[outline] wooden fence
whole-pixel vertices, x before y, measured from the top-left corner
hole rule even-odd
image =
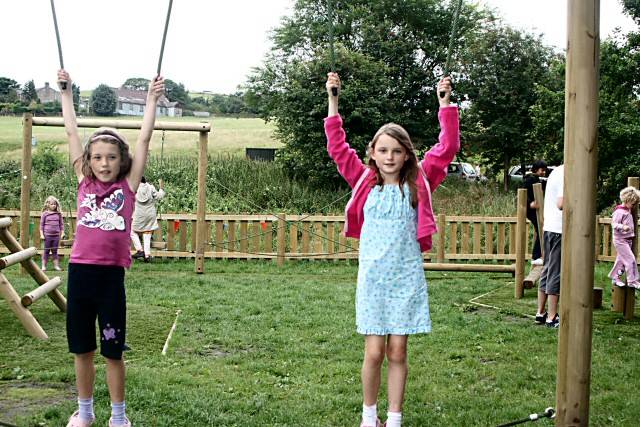
[[[241,215],[207,214],[206,219],[205,258],[226,259],[309,259],[337,260],[358,259],[358,241],[342,236],[344,216],[304,215]],[[424,254],[424,258],[433,262],[462,261],[485,262],[501,264],[512,263],[516,260],[516,217],[448,216],[441,214],[436,217],[440,233],[434,236],[432,251]],[[196,215],[163,213],[159,221],[160,227],[154,234],[153,256],[163,258],[195,258],[196,238]],[[613,261],[616,255],[611,240],[610,218],[598,218],[596,228],[596,256],[598,261]],[[39,234],[40,211],[30,211],[29,244],[41,249],[42,245]],[[20,210],[0,210],[0,217],[11,217],[13,221],[11,227],[12,234],[19,234]],[[65,214],[66,239],[72,239],[75,226],[75,215]],[[527,242],[526,251],[528,260],[533,241],[533,227],[527,222],[526,227]],[[64,245],[58,252],[64,255],[70,254],[70,247]],[[0,245],[0,253],[9,253],[8,249]]]

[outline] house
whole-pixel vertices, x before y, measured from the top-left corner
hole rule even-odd
[[[142,116],[144,113],[144,108],[146,103],[147,91],[142,91],[123,88],[114,89],[117,99],[116,114],[123,115]],[[171,102],[164,95],[158,100],[156,116],[182,117],[182,109],[178,102]]]
[[[56,102],[61,102],[61,96],[59,91],[50,86],[48,82],[45,82],[45,86],[36,90],[37,95],[40,100],[42,104]]]

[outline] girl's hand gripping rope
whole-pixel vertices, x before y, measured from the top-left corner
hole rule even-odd
[[[439,95],[438,100],[441,107],[445,107],[449,106],[452,87],[451,81],[450,77],[447,76],[442,78],[438,84],[438,89]]]

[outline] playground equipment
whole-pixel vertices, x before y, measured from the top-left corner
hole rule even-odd
[[[31,258],[38,253],[34,246],[24,250],[8,229],[12,222],[11,218],[0,218],[0,239],[12,254],[0,259],[0,271],[14,264],[20,263],[39,285],[38,287],[21,298],[4,275],[0,272],[0,293],[30,335],[42,339],[48,339],[47,335],[27,307],[28,307],[43,296],[48,295],[54,302],[61,312],[66,312],[66,299],[57,289],[62,282],[59,276],[50,280]]]

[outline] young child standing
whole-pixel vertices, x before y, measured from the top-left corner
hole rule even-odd
[[[132,256],[135,258],[144,258],[144,262],[150,262],[151,258],[151,238],[154,231],[159,228],[157,217],[156,202],[162,199],[165,195],[162,180],[159,181],[159,190],[156,190],[155,186],[147,182],[143,175],[135,197],[135,207],[133,215],[131,238],[137,252]],[[142,234],[143,238],[143,245],[141,242],[138,234]]]
[[[64,236],[64,224],[59,201],[53,196],[48,196],[44,204],[40,220],[40,237],[44,242],[44,249],[42,257],[42,270],[46,272],[46,267],[48,263],[49,252],[51,254],[55,270],[60,272],[58,249],[60,241]]]
[[[61,89],[63,114],[71,159],[79,182],[77,201],[77,227],[69,265],[68,281],[67,336],[70,352],[74,353],[74,359],[79,409],[70,417],[67,427],[84,427],[93,424],[95,417],[93,410],[93,391],[95,376],[94,354],[96,349],[95,334],[95,322],[97,317],[100,331],[100,351],[106,361],[106,379],[111,401],[112,413],[108,426],[131,426],[125,414],[125,367],[122,355],[126,328],[126,307],[124,281],[125,269],[131,265],[130,246],[130,233],[135,194],[143,174],[154,124],[158,99],[164,92],[164,79],[158,75],[149,86],[142,124],[135,148],[135,156],[131,158],[128,145],[123,137],[114,129],[102,128],[93,133],[83,148],[79,137],[71,90],[71,80],[66,70],[59,70],[58,81],[68,81],[66,89]]]
[[[446,177],[447,167],[459,149],[459,128],[457,107],[449,105],[451,83],[448,77],[438,83],[438,92],[445,92],[445,97],[439,98],[440,109],[438,114],[441,130],[438,143],[427,152],[424,159],[419,162],[408,134],[401,126],[391,123],[381,126],[368,146],[368,164],[364,164],[347,142],[338,110],[338,95],[333,96],[332,88],[340,89],[340,79],[336,73],[329,73],[326,86],[329,97],[328,114],[324,124],[329,154],[352,190],[352,197],[346,206],[345,221],[345,236],[360,238],[358,275],[356,297],[356,316],[357,332],[365,336],[365,351],[362,369],[363,407],[361,427],[379,427],[381,423],[377,416],[377,400],[381,379],[381,367],[386,356],[388,364],[388,401],[387,427],[400,427],[407,372],[407,343],[409,334],[429,333],[431,329],[428,301],[427,285],[424,274],[422,253],[432,247],[432,235],[437,232],[430,195]]]
[[[620,193],[620,199],[623,204],[616,206],[612,216],[612,220],[611,224],[613,229],[612,238],[617,254],[615,262],[609,276],[615,286],[621,287],[625,287],[625,282],[621,280],[620,276],[625,273],[628,286],[633,288],[640,289],[640,278],[635,257],[632,250],[632,243],[636,228],[631,211],[640,201],[640,196],[638,191],[633,187],[626,187]]]

